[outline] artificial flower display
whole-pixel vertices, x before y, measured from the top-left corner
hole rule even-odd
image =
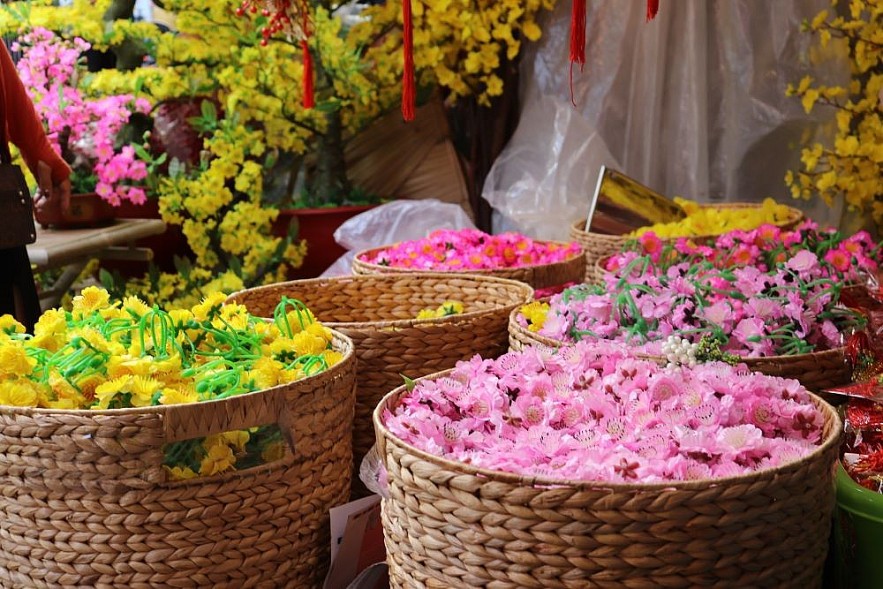
[[[433,271],[464,271],[523,267],[561,262],[582,253],[580,246],[575,243],[564,245],[555,242],[539,241],[514,232],[492,235],[474,229],[457,230],[436,230],[424,239],[404,241],[379,251],[366,254],[362,261],[383,266]]]
[[[149,172],[147,162],[136,154],[136,148],[122,139],[122,134],[133,116],[145,117],[152,107],[148,101],[128,93],[94,97],[84,91],[82,74],[86,73],[83,55],[92,46],[80,37],[66,39],[42,27],[35,27],[12,44],[11,49],[22,53],[16,67],[23,84],[43,122],[49,140],[53,147],[72,168],[71,182],[74,193],[96,192],[102,199],[115,206],[125,201],[140,205],[146,201],[145,182]]]
[[[713,236],[735,230],[752,230],[764,224],[781,225],[794,221],[794,210],[787,206],[776,203],[772,198],[766,198],[758,207],[734,208],[706,206],[676,196],[674,201],[685,210],[686,216],[681,221],[656,224],[638,229],[630,235],[639,236],[647,232],[654,232],[658,237],[669,238],[699,236]]]
[[[704,337],[710,337],[718,343],[722,352],[748,357],[798,354],[842,347],[841,334],[862,325],[863,317],[840,304],[841,283],[815,253],[800,249],[791,257],[765,272],[754,266],[718,268],[710,261],[691,260],[670,265],[664,273],[649,271],[653,265],[652,257],[629,253],[622,258],[626,265],[615,273],[607,272],[600,286],[583,285],[569,289],[552,298],[546,315],[537,321],[542,310],[531,309],[530,314],[520,313],[517,320],[524,326],[550,338],[566,342],[577,342],[584,339],[603,339],[626,343],[645,353],[660,355],[663,342],[673,334],[696,344]]]
[[[805,389],[796,381],[752,373],[721,363],[660,368],[656,363],[632,357],[625,348],[610,343],[582,343],[555,351],[533,347],[492,360],[478,357],[459,363],[448,376],[419,382],[381,417],[393,435],[425,452],[485,469],[566,480],[641,483],[732,477],[793,462],[814,451],[822,436],[823,418]]]
[[[224,303],[226,296],[218,292],[188,310],[165,311],[133,297],[112,304],[106,291],[90,286],[73,299],[71,311],[51,310],[44,313],[35,327],[33,337],[24,333],[24,328],[8,315],[0,317],[0,404],[27,407],[100,410],[200,402],[221,399],[277,386],[319,373],[342,360],[342,354],[332,349],[332,332],[324,326],[300,302],[285,298],[278,306],[272,323],[249,315],[244,306]],[[254,452],[267,458],[277,452],[282,439],[276,427],[235,432],[169,445],[166,464],[174,478],[189,478],[241,467],[240,460],[252,462]]]
[[[652,260],[652,272],[665,273],[671,265],[686,262],[711,262],[716,268],[753,267],[765,272],[775,268],[801,251],[811,252],[818,260],[820,276],[835,277],[847,282],[861,282],[864,275],[872,275],[877,272],[880,247],[867,232],[862,231],[847,237],[833,229],[820,229],[816,223],[807,220],[793,231],[786,231],[776,226],[767,224],[750,231],[731,231],[717,237],[713,244],[699,244],[687,238],[664,242],[654,232],[647,232],[629,244],[624,252],[610,257],[605,264],[605,270],[616,272],[635,258],[633,251]]]

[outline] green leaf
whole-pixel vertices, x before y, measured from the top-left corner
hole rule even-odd
[[[416,384],[416,381],[400,373],[400,376],[403,378],[405,386],[407,391],[411,391],[415,388]]]
[[[178,256],[173,256],[173,262],[175,267],[178,272],[186,281],[190,281],[190,276],[192,269],[192,264],[189,258]]]
[[[99,272],[99,279],[104,289],[108,291],[112,291],[114,286],[114,282],[113,277],[110,272],[103,268],[101,268]]]
[[[142,145],[138,144],[132,144],[135,152],[139,159],[146,162],[150,161],[151,157],[149,153]]]
[[[211,123],[217,123],[217,110],[214,104],[211,100],[203,100],[201,104],[201,112],[203,119]]]

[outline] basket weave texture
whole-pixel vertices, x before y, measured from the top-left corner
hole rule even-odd
[[[521,281],[536,289],[548,288],[574,282],[578,283],[583,281],[585,273],[585,256],[578,253],[565,260],[554,263],[511,268],[463,270],[462,273],[484,276],[491,276]],[[387,245],[382,247],[359,251],[353,259],[352,268],[353,274],[360,275],[386,273],[398,274],[402,273],[427,272],[436,273],[428,270],[415,270],[404,268],[385,266],[363,261],[367,257],[372,257],[393,245]],[[536,243],[555,243],[562,247],[567,247],[569,243],[561,242],[540,241]],[[446,271],[436,271],[442,274]]]
[[[254,316],[269,316],[283,295],[299,299],[325,324],[349,336],[353,340],[358,361],[355,421],[353,432],[353,453],[354,463],[353,496],[361,496],[368,493],[357,477],[362,459],[374,445],[375,439],[371,415],[377,404],[387,392],[402,383],[402,375],[415,378],[453,367],[457,362],[477,354],[491,359],[507,351],[507,320],[513,309],[531,300],[534,291],[521,282],[485,276],[446,274],[388,274],[310,279],[259,287],[231,295],[230,299],[246,306]],[[415,320],[419,310],[436,307],[448,300],[456,300],[464,304],[464,314],[426,321]]]
[[[324,373],[264,391],[196,404],[102,411],[63,411],[27,408],[0,407],[0,474],[3,486],[0,512],[0,583],[3,587],[56,588],[117,587],[320,588],[330,560],[329,508],[349,500],[351,450],[349,439],[354,399],[354,358],[352,341],[336,333],[333,348],[344,353],[344,359]],[[162,466],[165,443],[277,423],[291,446],[280,460],[254,468],[183,481],[170,481]]]
[[[634,238],[621,235],[609,235],[586,231],[586,220],[577,220],[570,227],[570,238],[581,245],[586,253],[586,265],[585,282],[592,284],[600,282],[596,265],[599,260],[620,252],[627,242]],[[789,207],[789,217],[783,222],[777,225],[785,230],[791,230],[797,227],[804,219],[803,213],[797,209]],[[756,208],[761,205],[749,203],[728,203],[727,204],[706,205],[718,209],[745,209]],[[689,237],[694,241],[701,242],[716,239],[717,235],[706,235]],[[669,239],[662,239],[663,242],[675,240]]]
[[[391,584],[394,589],[472,587],[500,589],[650,588],[731,587],[820,587],[834,501],[833,473],[841,424],[833,409],[818,398],[813,399],[824,415],[823,443],[812,454],[784,467],[726,479],[652,484],[607,484],[532,478],[480,469],[424,453],[395,438],[381,423],[383,409],[394,407],[405,391],[401,386],[385,398],[374,415],[379,447],[388,472],[390,496],[382,502],[382,516]]]
[[[773,356],[762,358],[744,358],[743,361],[750,370],[773,376],[797,380],[809,390],[818,391],[850,382],[852,372],[843,348],[832,349],[804,354]],[[509,324],[509,334],[510,350],[519,351],[528,346],[542,346],[557,348],[571,344],[532,332],[518,323],[516,318],[520,309],[516,308],[510,315]],[[659,357],[637,354],[665,364],[665,360]]]

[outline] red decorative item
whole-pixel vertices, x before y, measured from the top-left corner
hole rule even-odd
[[[586,0],[573,0],[571,17],[570,56],[571,68],[574,63],[580,64],[581,72],[585,62],[585,44],[586,40],[585,36],[586,24]]]
[[[402,6],[403,28],[403,83],[401,108],[404,121],[411,121],[415,119],[416,97],[416,87],[414,67],[413,48],[413,28],[412,19],[411,0],[402,0]]]
[[[647,9],[646,18],[648,22],[654,19],[658,11],[659,0],[647,0]]]
[[[299,39],[303,57],[303,107],[309,109],[315,106],[312,57],[309,49],[308,40],[312,33],[308,0],[243,0],[236,12],[239,16],[257,13],[260,7],[261,14],[268,19],[267,23],[261,31],[262,39],[261,44],[266,45],[270,37],[278,33],[283,33],[291,39]]]
[[[303,57],[303,104],[304,108],[309,109],[313,108],[315,104],[313,81],[313,64],[308,42],[306,38],[301,40],[301,45]]]

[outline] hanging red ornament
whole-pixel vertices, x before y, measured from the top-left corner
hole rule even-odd
[[[575,63],[580,64],[581,70],[585,63],[585,42],[586,20],[586,0],[573,0],[572,6],[571,17],[570,46],[570,58],[571,66]]]
[[[648,22],[654,19],[657,14],[659,5],[659,0],[647,0],[647,9],[646,18]]]
[[[402,6],[403,28],[403,78],[401,108],[403,117],[405,121],[413,121],[415,117],[416,90],[413,53],[413,28],[412,21],[411,0],[402,0]]]
[[[301,39],[301,46],[303,58],[303,108],[310,109],[314,107],[315,103],[313,79],[313,63],[307,39]]]

